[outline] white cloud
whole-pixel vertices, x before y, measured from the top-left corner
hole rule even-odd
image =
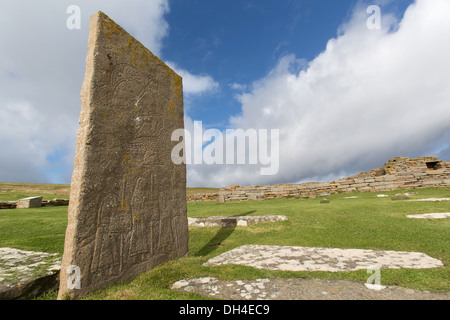
[[[243,91],[247,89],[247,88],[246,84],[233,83],[229,85],[231,89],[239,91]]]
[[[0,157],[0,181],[33,182],[69,182],[72,173],[80,107],[80,91],[84,75],[90,17],[98,11],[103,11],[140,41],[155,54],[160,56],[162,47],[162,40],[168,35],[169,27],[164,16],[170,11],[168,0],[135,0],[132,5],[122,1],[99,0],[95,1],[41,1],[23,0],[19,2],[9,1],[0,1],[0,42],[2,46],[0,53],[0,86],[2,90],[0,96],[0,139],[2,146]],[[183,77],[184,91],[187,96],[187,106],[190,97],[219,89],[219,85],[209,75],[195,75],[178,67],[177,72]],[[81,30],[69,30],[65,24],[70,15],[66,12],[70,4],[79,6],[81,13]]]
[[[208,92],[212,92],[216,91],[219,87],[219,85],[211,76],[207,75],[197,75],[193,74],[188,71],[178,67],[174,62],[167,61],[166,64],[174,70],[178,74],[183,78],[183,90],[185,94],[192,95],[197,95]]]
[[[3,107],[0,119],[0,142],[2,149],[0,160],[0,165],[3,181],[14,181],[15,175],[19,170],[23,173],[35,179],[43,178],[39,171],[46,164],[45,153],[43,150],[43,142],[38,139],[30,139],[30,134],[34,135],[38,134],[43,129],[40,124],[43,120],[41,115],[32,108],[28,102],[12,102]],[[15,161],[7,161],[10,159],[15,159]]]
[[[189,180],[190,185],[217,185],[275,183],[319,179],[355,173],[383,165],[390,157],[401,156],[429,155],[433,153],[447,154],[449,149],[444,149],[450,132],[450,41],[450,2],[446,0],[418,0],[409,7],[401,21],[396,21],[393,16],[383,12],[382,30],[370,30],[366,27],[367,7],[356,6],[352,18],[339,29],[339,36],[329,41],[325,50],[305,67],[303,61],[292,55],[284,56],[268,76],[255,82],[250,91],[239,96],[239,100],[242,104],[242,113],[229,120],[232,128],[280,128],[280,170],[278,175],[271,177],[261,176],[257,167],[198,166],[193,168]]]
[[[232,128],[280,129],[280,173],[275,176],[261,176],[259,168],[244,165],[188,166],[188,184],[197,186],[243,184],[276,183],[308,179],[317,180],[353,173],[381,165],[390,157],[401,155],[426,155],[435,151],[443,156],[449,156],[448,139],[450,132],[450,90],[450,42],[450,3],[446,0],[417,0],[399,21],[382,10],[383,30],[368,30],[366,26],[366,7],[358,6],[352,18],[340,28],[338,37],[331,39],[322,54],[308,64],[294,55],[284,56],[269,74],[252,85],[249,91],[238,95],[243,113],[229,120]],[[66,157],[61,157],[69,169],[57,179],[69,181],[73,164],[73,154],[80,107],[80,92],[84,71],[90,15],[102,10],[126,29],[157,55],[161,52],[163,39],[170,29],[163,16],[169,11],[168,0],[134,0],[132,6],[122,1],[42,1],[0,1],[0,89],[0,140],[2,147],[0,154],[0,181],[46,182],[48,178],[44,170],[53,166],[52,155],[58,150],[67,151]],[[184,89],[188,97],[218,90],[219,86],[209,75],[196,75],[174,67],[184,79]],[[72,3],[81,7],[82,29],[70,31],[66,27],[66,9]],[[194,126],[187,115],[186,128]],[[246,89],[236,84],[234,90]]]
[[[132,5],[123,1],[96,0],[68,1],[45,1],[22,0],[20,1],[0,1],[0,41],[2,48],[0,52],[0,117],[0,139],[2,147],[0,154],[0,181],[35,182],[62,181],[69,182],[73,165],[76,134],[80,109],[80,92],[84,74],[90,16],[100,10],[104,12],[138,39],[154,53],[159,55],[162,47],[162,39],[168,34],[168,25],[163,16],[169,11],[168,0],[135,0]],[[68,6],[75,4],[81,8],[81,30],[69,30],[66,26],[66,21],[69,16],[66,11]],[[45,172],[55,166],[68,168],[57,177],[51,178]],[[56,159],[55,153],[59,154],[58,163],[53,163]]]

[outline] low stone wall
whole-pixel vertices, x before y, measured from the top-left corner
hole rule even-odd
[[[279,184],[271,186],[267,185],[251,186],[232,186],[222,189],[219,193],[219,202],[236,201],[277,199],[290,197],[299,198],[314,198],[339,193],[348,193],[353,191],[370,192],[377,192],[401,189],[423,188],[430,187],[450,187],[450,162],[441,161],[436,157],[426,157],[411,159],[404,157],[400,157],[389,160],[383,168],[379,168],[353,176],[329,182],[314,182],[298,184]]]
[[[200,202],[207,201],[218,201],[219,197],[219,193],[206,193],[202,194],[195,194],[186,196],[186,201],[202,201]],[[52,200],[42,200],[41,207],[66,206],[70,203],[68,199],[54,199]],[[0,209],[13,209],[17,208],[18,201],[0,201]]]
[[[192,202],[217,201],[222,202],[235,201],[278,199],[291,197],[296,198],[313,198],[338,193],[348,193],[353,191],[372,192],[390,191],[400,189],[407,189],[433,187],[450,187],[450,162],[441,161],[436,157],[424,157],[412,159],[404,157],[400,157],[389,160],[382,168],[378,168],[356,175],[329,182],[311,182],[299,184],[287,184],[244,186],[235,185],[221,189],[219,193],[206,193],[187,195],[185,201]],[[43,200],[41,206],[45,207],[56,206],[68,206],[69,199],[55,199],[53,200]],[[0,209],[12,209],[17,207],[17,201],[0,202]]]
[[[226,227],[247,226],[252,224],[267,223],[289,220],[286,216],[280,215],[269,215],[267,216],[229,216],[225,217],[221,216],[216,216],[205,218],[188,218],[188,222],[189,226],[198,227]]]
[[[40,206],[43,207],[47,207],[64,206],[68,206],[70,200],[66,199],[54,199],[52,200],[42,200]],[[4,202],[0,202],[0,209],[14,209],[19,207],[17,205],[19,201],[8,201]]]
[[[186,198],[187,201],[217,201],[219,198],[219,193],[201,193],[203,194],[199,194],[187,195]]]
[[[54,199],[52,200],[43,200],[42,202],[42,206],[45,207],[63,206],[68,206],[69,204],[69,199]]]
[[[0,202],[0,209],[15,209],[17,206],[17,202],[15,201],[7,201],[5,202]]]

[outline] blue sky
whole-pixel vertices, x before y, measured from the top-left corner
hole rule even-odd
[[[353,0],[325,1],[308,1],[246,0],[232,0],[228,1],[216,0],[209,1],[201,0],[191,1],[175,0],[170,2],[170,13],[165,17],[170,27],[168,38],[163,39],[162,58],[169,61],[176,61],[178,66],[195,74],[203,74],[211,76],[221,86],[218,90],[195,97],[189,109],[190,118],[206,122],[211,126],[221,129],[225,128],[229,117],[240,112],[241,105],[233,96],[237,92],[231,88],[234,83],[248,87],[255,81],[264,77],[277,63],[279,59],[288,54],[293,54],[307,61],[311,61],[324,50],[329,39],[336,37],[339,26],[350,17],[352,10],[358,2]],[[412,0],[400,0],[385,6],[384,8],[400,16]]]
[[[80,104],[80,91],[85,69],[86,50],[90,15],[102,10],[184,77],[185,127],[192,130],[194,121],[202,121],[204,129],[279,129],[279,173],[266,177],[259,173],[261,165],[188,165],[188,186],[214,186],[286,183],[309,181],[328,181],[381,166],[389,159],[398,156],[414,157],[432,154],[450,162],[450,61],[450,3],[446,0],[367,0],[361,1],[339,0],[136,0],[132,1],[86,0],[0,0],[0,144],[0,181],[69,183],[72,173]],[[66,25],[69,15],[66,11],[70,5],[78,5],[81,11],[81,29],[69,30]],[[381,29],[371,30],[367,26],[368,14],[367,7],[377,5],[381,10]]]

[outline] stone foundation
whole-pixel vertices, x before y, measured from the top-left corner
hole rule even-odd
[[[313,182],[298,184],[279,184],[271,186],[267,185],[251,186],[232,186],[221,189],[218,198],[220,202],[252,200],[261,200],[285,198],[314,198],[339,193],[347,193],[355,191],[366,192],[375,192],[390,191],[400,189],[426,188],[429,187],[450,187],[450,162],[441,161],[436,157],[424,157],[413,159],[403,157],[399,157],[390,160],[385,164],[383,168],[379,168],[353,176],[329,182]]]
[[[247,226],[251,224],[266,223],[282,221],[288,220],[287,216],[275,215],[268,216],[243,216],[219,217],[197,218],[188,218],[189,226],[200,227],[228,227],[243,226]]]
[[[219,198],[219,193],[201,193],[203,194],[199,194],[187,195],[186,198],[187,201],[201,201],[199,202],[208,201],[217,201]]]

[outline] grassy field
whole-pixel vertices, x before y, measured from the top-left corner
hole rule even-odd
[[[68,198],[70,191],[70,185],[64,184],[40,184],[18,183],[8,183],[0,182],[0,201],[14,201],[25,198],[33,196],[43,196],[44,200],[51,200],[55,198]]]
[[[187,188],[186,192],[188,196],[189,195],[197,194],[210,193],[218,193],[220,189],[216,188]]]
[[[446,267],[435,269],[417,269],[381,270],[381,284],[386,285],[395,285],[413,289],[440,292],[450,292],[450,219],[436,220],[407,219],[406,215],[413,214],[450,211],[450,202],[419,202],[393,201],[389,198],[376,198],[374,192],[331,195],[329,204],[320,204],[320,199],[289,199],[231,203],[205,202],[188,203],[188,216],[193,217],[282,214],[288,216],[289,221],[232,228],[191,228],[189,244],[190,256],[163,264],[127,283],[116,285],[92,294],[85,299],[203,299],[195,294],[176,292],[169,289],[172,284],[181,279],[210,276],[225,280],[249,280],[261,278],[298,278],[343,279],[365,283],[369,276],[365,270],[349,272],[290,272],[257,270],[249,267],[235,266],[206,267],[201,265],[212,257],[242,245],[249,244],[283,245],[340,248],[349,248],[422,252],[441,260]],[[62,254],[65,229],[67,222],[67,207],[5,210],[0,211],[0,246]],[[417,189],[418,194],[413,198],[450,197],[450,188]],[[40,299],[56,299],[56,292],[51,292]],[[349,196],[358,196],[358,199],[344,199]],[[400,191],[386,192],[390,196]]]
[[[55,198],[69,198],[70,190],[70,184],[40,184],[18,183],[8,183],[0,182],[0,201],[14,201],[25,198],[33,196],[43,196],[44,200],[51,200]],[[220,190],[216,188],[187,188],[186,193],[188,195],[204,193],[214,193]]]

